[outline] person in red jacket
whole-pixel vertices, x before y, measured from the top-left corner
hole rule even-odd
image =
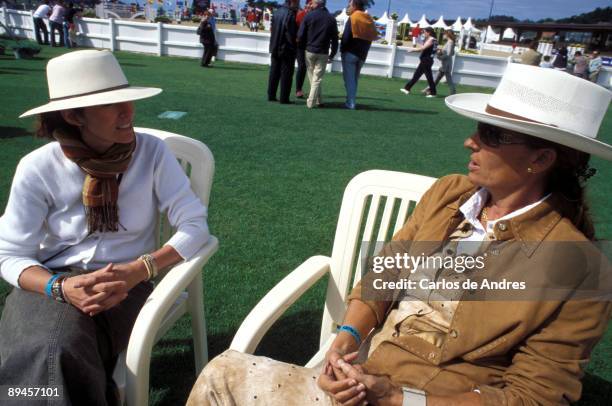
[[[418,39],[421,33],[421,29],[418,23],[417,25],[413,28],[411,33],[413,46],[414,47],[416,46]]]

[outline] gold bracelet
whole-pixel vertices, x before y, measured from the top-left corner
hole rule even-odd
[[[156,263],[155,260],[152,255],[148,254],[143,255],[138,258],[143,261],[144,264],[147,271],[148,276],[147,281],[157,277],[158,273],[158,268]]]

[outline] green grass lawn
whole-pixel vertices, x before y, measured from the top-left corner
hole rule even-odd
[[[213,69],[201,69],[196,59],[158,57],[118,52],[117,56],[132,84],[161,87],[165,90],[160,96],[137,102],[136,125],[162,129],[190,136],[207,144],[215,154],[216,170],[211,198],[209,223],[212,231],[220,240],[220,249],[205,269],[204,283],[209,346],[211,358],[226,349],[240,323],[256,302],[284,276],[312,254],[329,255],[344,187],[353,176],[367,169],[384,169],[411,172],[437,177],[451,173],[465,173],[469,154],[461,145],[475,127],[475,123],[446,109],[443,98],[427,99],[419,95],[404,96],[398,91],[404,80],[362,77],[359,90],[359,111],[343,110],[344,92],[341,74],[328,74],[323,81],[323,97],[327,108],[309,111],[302,100],[293,106],[266,102],[267,70],[265,66],[218,62]],[[22,112],[47,101],[45,70],[47,60],[65,50],[45,48],[37,60],[13,60],[12,56],[0,56],[0,143],[0,208],[5,206],[15,166],[21,157],[41,144],[31,137],[33,119],[17,119]],[[325,282],[321,282],[292,308],[273,328],[257,352],[290,362],[304,363],[317,348]],[[155,348],[151,378],[153,405],[183,404],[194,381],[189,322],[183,319]],[[594,351],[582,404],[609,404],[612,394],[612,331],[609,327],[607,336]],[[600,171],[590,182],[590,194],[599,237],[606,240],[612,238],[612,164],[595,158],[592,163]],[[612,142],[612,114],[608,114],[599,133],[603,140]],[[168,110],[188,112],[181,120],[161,120],[156,115]],[[459,92],[493,91],[474,87],[459,86]],[[8,285],[0,281],[0,304],[9,290]],[[446,97],[448,89],[443,84],[439,93]],[[424,86],[422,81],[415,89],[418,93]]]

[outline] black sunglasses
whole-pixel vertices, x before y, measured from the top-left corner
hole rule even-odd
[[[482,142],[484,144],[492,148],[496,148],[502,145],[510,145],[527,144],[527,138],[522,134],[507,130],[489,124],[478,122],[477,131],[479,138]]]

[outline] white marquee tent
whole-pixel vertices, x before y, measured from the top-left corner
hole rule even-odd
[[[500,38],[500,34],[495,32],[491,26],[490,25],[487,27],[486,34],[486,42],[489,43],[494,42],[498,42]]]
[[[445,30],[446,30],[450,27],[445,24],[442,14],[436,23],[432,25],[432,28],[441,28]]]
[[[471,20],[471,17],[469,17],[466,22],[463,26],[463,29],[467,31],[471,31],[473,33],[478,33],[482,31],[480,30],[474,26]]]
[[[463,26],[462,22],[461,21],[461,17],[459,16],[456,21],[452,24],[451,29],[452,27],[453,31],[460,32]]]
[[[504,32],[502,36],[503,39],[508,39],[512,40],[516,38],[516,34],[512,28],[507,28]]]
[[[417,23],[418,24],[420,28],[425,28],[430,27],[430,25],[427,21],[425,14],[423,14],[421,18]]]
[[[376,23],[379,24],[383,25],[387,25],[390,20],[387,14],[387,12],[384,12],[383,16],[376,20]]]
[[[410,19],[408,14],[407,12],[401,21],[399,21],[398,25],[401,24],[408,24],[410,26],[416,25]]]

